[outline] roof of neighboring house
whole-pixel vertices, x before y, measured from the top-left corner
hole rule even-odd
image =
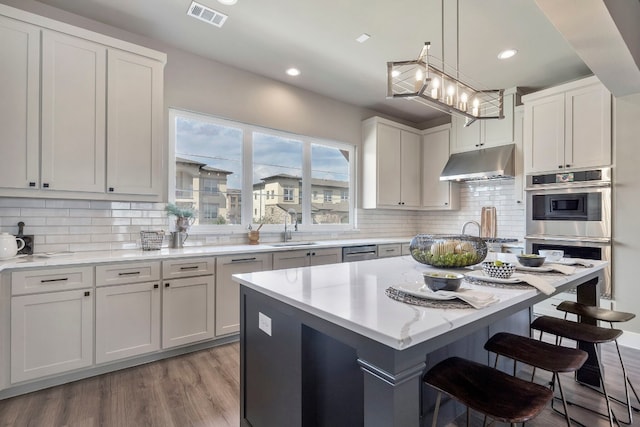
[[[234,173],[232,171],[228,171],[210,166],[204,163],[193,160],[180,157],[176,157],[176,162],[185,164],[198,166],[201,171],[219,173],[229,175]]]

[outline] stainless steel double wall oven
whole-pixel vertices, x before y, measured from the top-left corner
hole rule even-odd
[[[611,168],[603,168],[580,171],[528,175],[526,185],[527,198],[526,203],[526,252],[531,253],[546,249],[562,249],[567,257],[611,261]],[[601,294],[609,299],[612,295],[610,268],[605,270],[605,280],[601,287]]]

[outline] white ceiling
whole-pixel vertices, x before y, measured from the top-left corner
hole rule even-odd
[[[352,104],[417,123],[439,117],[442,113],[409,100],[386,98],[386,62],[415,59],[425,41],[431,41],[433,55],[441,58],[443,49],[441,0],[411,0],[393,1],[371,0],[239,0],[235,6],[224,6],[216,0],[199,0],[203,4],[230,16],[221,29],[186,16],[191,0],[41,0],[40,2],[135,33],[150,37],[208,58],[297,86]],[[456,25],[454,0],[446,0],[445,19],[445,63],[456,65],[456,27],[460,72],[487,88],[496,89],[517,86],[528,92],[592,74],[590,70],[532,0],[459,0],[459,24]],[[501,61],[497,59],[498,52],[506,48],[515,48],[520,52],[513,58]],[[303,74],[294,78],[287,76],[284,71],[291,66],[298,67]],[[354,40],[363,32],[372,37],[362,45]]]

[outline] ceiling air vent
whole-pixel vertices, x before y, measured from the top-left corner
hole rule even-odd
[[[228,16],[222,13],[207,7],[194,1],[191,4],[187,13],[188,15],[210,24],[218,27],[222,27]]]

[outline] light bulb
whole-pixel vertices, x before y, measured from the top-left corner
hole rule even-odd
[[[439,78],[434,77],[432,80],[432,86],[431,93],[431,97],[435,99],[439,99],[439,87],[440,83],[438,79]]]
[[[463,92],[460,97],[460,104],[459,109],[463,111],[466,111],[468,107],[468,97],[467,93]]]
[[[448,105],[452,105],[455,103],[454,102],[453,98],[455,93],[455,89],[453,85],[449,85],[447,89],[447,93],[446,102]]]
[[[419,92],[423,85],[424,80],[423,79],[423,73],[421,69],[418,69],[416,72],[415,76],[416,80],[415,85],[415,92]]]
[[[472,114],[476,116],[480,115],[479,114],[479,103],[480,103],[478,98],[475,98],[473,102]]]

